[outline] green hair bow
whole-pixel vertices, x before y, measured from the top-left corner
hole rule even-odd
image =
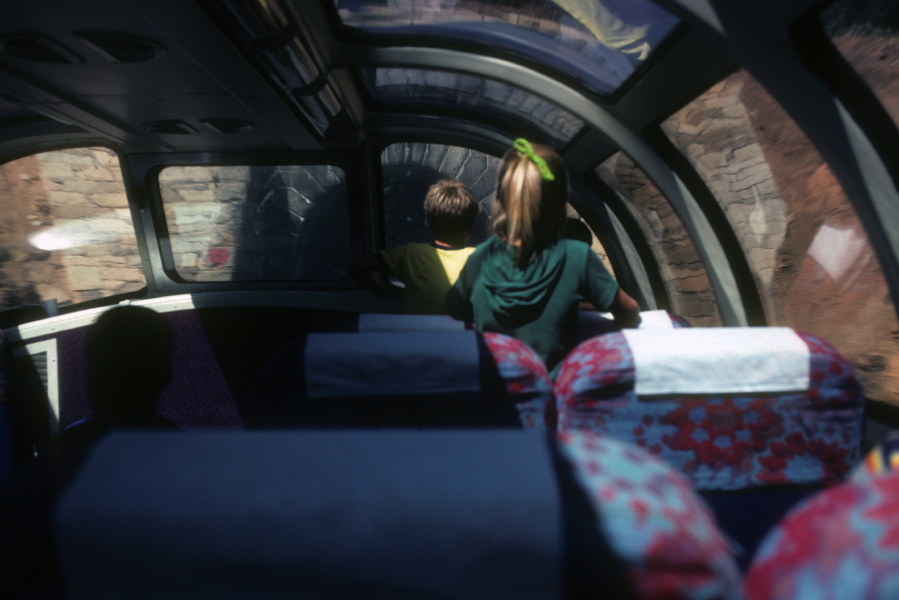
[[[550,181],[554,181],[555,177],[546,162],[542,157],[536,155],[530,143],[525,138],[519,138],[514,141],[514,148],[523,154],[529,159],[536,164],[543,180]]]

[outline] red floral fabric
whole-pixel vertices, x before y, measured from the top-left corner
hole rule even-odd
[[[899,473],[893,472],[862,481],[854,481],[821,492],[789,514],[765,539],[747,573],[746,588],[751,600],[893,600],[899,597]]]
[[[521,400],[516,405],[522,425],[526,428],[542,430],[555,428],[555,406],[552,400],[552,386],[546,366],[534,350],[525,343],[507,335],[491,332],[486,332],[481,335],[495,362],[508,395]]]
[[[723,535],[719,531],[711,514],[683,477],[656,458],[637,447],[585,431],[565,431],[558,433],[562,451],[574,466],[575,477],[591,499],[598,515],[601,529],[612,549],[624,563],[629,579],[640,599],[736,599],[743,598],[741,575]]]
[[[634,393],[634,359],[623,333],[611,333],[583,342],[562,363],[554,387],[560,430],[585,429],[637,444],[667,461],[688,477],[700,490],[723,490],[777,484],[831,483],[841,481],[860,458],[864,399],[861,384],[852,366],[832,346],[812,335],[799,333],[810,349],[810,388],[804,393],[715,396],[671,396],[642,399]]]

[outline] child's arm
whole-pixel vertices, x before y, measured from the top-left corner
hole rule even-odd
[[[387,270],[379,253],[362,259],[353,263],[348,267],[347,271],[349,275],[364,285],[373,292],[380,295],[399,300],[403,300],[403,291],[399,288],[389,283],[384,276]]]
[[[609,309],[616,321],[621,327],[628,328],[633,328],[638,326],[641,321],[639,304],[620,287]]]

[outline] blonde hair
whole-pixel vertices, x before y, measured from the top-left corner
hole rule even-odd
[[[507,151],[498,174],[495,204],[492,223],[493,232],[505,242],[517,246],[517,266],[522,268],[529,264],[537,254],[563,235],[567,216],[566,209],[568,198],[568,174],[561,157],[548,146],[533,144],[533,154],[543,159],[554,177],[551,181],[544,178],[536,162],[514,148]]]
[[[457,180],[442,180],[430,186],[424,201],[424,207],[427,225],[438,239],[450,238],[462,235],[468,235],[473,229],[480,210],[480,205],[474,195],[465,184]]]

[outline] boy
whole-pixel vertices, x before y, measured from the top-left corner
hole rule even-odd
[[[439,314],[443,312],[443,302],[447,291],[456,280],[469,255],[474,251],[474,247],[465,247],[466,242],[473,229],[480,210],[479,203],[467,186],[459,180],[441,180],[430,187],[424,201],[427,224],[435,236],[435,240],[432,244],[412,243],[381,252],[350,265],[347,273],[368,286],[383,292],[383,286],[374,279],[373,272],[387,272],[405,284],[404,296],[405,312],[409,314]]]

